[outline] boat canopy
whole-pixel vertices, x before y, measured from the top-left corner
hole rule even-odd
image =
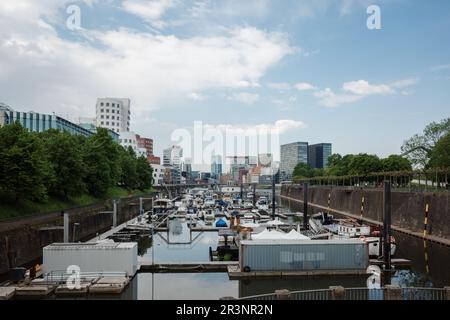
[[[310,240],[310,238],[301,234],[294,230],[287,234],[279,231],[270,231],[266,229],[260,233],[252,235],[252,239],[255,240]]]

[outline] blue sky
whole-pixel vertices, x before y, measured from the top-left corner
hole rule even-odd
[[[20,110],[58,113],[67,117],[94,116],[95,98],[106,96],[131,97],[133,106],[132,129],[140,134],[154,138],[157,155],[170,144],[171,133],[178,128],[190,128],[196,120],[210,126],[248,128],[264,125],[271,128],[282,119],[281,143],[300,141],[333,143],[335,152],[344,153],[366,152],[384,156],[399,152],[403,141],[423,129],[426,124],[449,116],[450,80],[450,2],[445,0],[426,1],[406,0],[367,1],[363,0],[260,0],[237,1],[211,0],[183,1],[179,0],[69,1],[43,0],[21,0],[0,5],[0,100]],[[381,10],[382,30],[369,30],[366,25],[367,6],[377,4]],[[66,9],[71,4],[78,4],[81,10],[81,30],[68,30]]]

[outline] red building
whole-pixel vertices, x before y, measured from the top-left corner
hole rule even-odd
[[[147,159],[148,160],[150,164],[159,165],[161,165],[161,158],[159,157],[157,157],[153,155],[152,156],[148,156]]]
[[[136,135],[137,143],[139,148],[143,148],[147,150],[147,157],[152,157],[153,155],[153,140],[148,138],[142,137],[140,135]]]

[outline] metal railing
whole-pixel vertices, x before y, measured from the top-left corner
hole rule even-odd
[[[82,282],[87,282],[94,281],[100,278],[111,277],[128,277],[127,272],[108,272],[103,271],[99,272],[83,272],[79,273],[79,277]],[[75,273],[67,273],[67,271],[57,271],[55,270],[45,274],[43,278],[45,283],[52,284],[61,284],[65,283],[75,275]]]
[[[395,286],[377,289],[359,288],[352,288],[332,287],[328,289],[310,290],[298,291],[290,292],[286,290],[269,294],[257,295],[239,298],[238,300],[299,300],[303,301],[308,300],[351,300],[355,301],[376,300],[450,300],[450,287],[444,288],[412,288],[414,287],[403,288]]]
[[[291,300],[329,300],[329,296],[332,290],[328,289],[324,289],[326,290],[315,290],[299,291],[290,293],[290,296]]]
[[[403,189],[445,190],[449,190],[450,184],[450,168],[445,169],[423,170],[408,171],[382,172],[371,173],[360,175],[336,176],[327,176],[308,178],[298,178],[294,179],[294,184],[299,183],[308,183],[312,185],[339,186],[378,187],[385,181],[390,181],[394,188]]]

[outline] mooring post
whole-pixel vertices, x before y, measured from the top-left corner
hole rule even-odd
[[[309,228],[307,228],[308,224],[308,183],[304,183],[303,187],[304,197],[304,207],[303,212],[304,210],[303,217],[303,226],[305,230]]]
[[[64,233],[63,237],[64,243],[68,243],[69,241],[69,214],[65,212],[63,212],[64,226]]]
[[[383,253],[385,268],[389,270],[391,267],[391,245],[390,241],[391,215],[391,183],[388,181],[384,181],[384,197],[383,214],[384,212],[383,219]]]
[[[113,226],[114,228],[117,227],[117,201],[115,200],[113,200]]]
[[[275,175],[272,175],[272,214],[273,220],[275,220],[276,214],[276,198],[275,181]]]
[[[243,201],[243,197],[244,189],[243,191],[244,187],[244,186],[242,182],[241,181],[240,195],[240,199],[242,203]]]
[[[289,290],[283,289],[285,290],[276,290],[275,292],[276,300],[291,300],[291,294]]]
[[[253,207],[257,206],[256,205],[256,185],[254,182],[253,187],[253,200],[252,198],[253,202]]]

